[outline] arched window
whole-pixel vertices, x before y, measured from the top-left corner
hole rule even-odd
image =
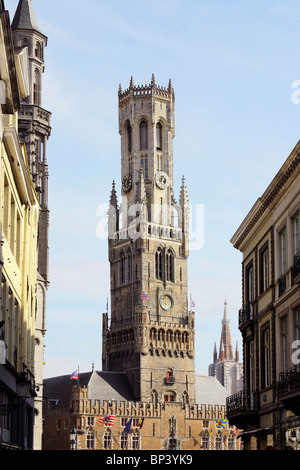
[[[131,153],[132,151],[132,129],[130,125],[130,123],[128,123],[127,126],[127,138],[128,152]]]
[[[148,147],[148,125],[146,121],[144,119],[140,124],[140,149],[147,149]]]
[[[222,450],[222,444],[223,440],[221,431],[219,430],[215,438],[215,449],[218,450]]]
[[[129,249],[127,253],[127,279],[129,283],[132,279],[132,255],[130,249]]]
[[[230,450],[235,450],[235,440],[234,433],[231,431],[228,437],[228,444],[227,449]]]
[[[93,431],[88,431],[86,435],[86,448],[89,449],[94,449],[95,447],[95,436]]]
[[[123,449],[128,449],[128,435],[126,431],[127,430],[124,430],[121,435],[120,440],[120,448]]]
[[[42,60],[42,45],[38,42],[37,41],[35,48],[35,57],[39,59],[40,60]]]
[[[121,262],[120,271],[120,280],[121,284],[124,284],[125,282],[125,260],[125,256],[124,252],[122,252],[120,258],[120,264]]]
[[[103,448],[106,449],[111,449],[112,447],[112,434],[110,429],[106,429],[103,438]]]
[[[151,395],[151,401],[156,404],[157,402],[158,404],[158,394],[156,390],[152,390]]]
[[[160,280],[163,280],[163,257],[161,248],[158,248],[158,249],[155,256],[156,272],[156,278]]]
[[[159,150],[163,149],[162,148],[162,126],[160,122],[158,122],[156,126],[156,148]]]
[[[140,448],[140,434],[137,428],[133,431],[132,438],[132,449],[137,450]]]
[[[209,450],[210,444],[210,439],[209,432],[208,430],[204,430],[202,434],[202,449],[205,450]]]
[[[173,251],[169,249],[166,256],[166,271],[167,281],[174,282],[174,256]]]

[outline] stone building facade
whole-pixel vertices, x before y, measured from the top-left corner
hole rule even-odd
[[[231,423],[237,426],[243,426],[245,447],[260,449],[271,447],[277,450],[296,448],[299,444],[300,428],[300,371],[299,356],[300,334],[300,174],[300,143],[298,142],[262,195],[253,206],[231,239],[233,246],[242,252],[242,282],[243,304],[239,312],[238,321],[243,340],[244,387],[242,391],[229,397],[227,401],[227,412]]]
[[[42,80],[45,67],[45,49],[47,45],[47,37],[41,32],[30,0],[20,0],[17,7],[11,26],[14,48],[18,53],[26,52],[28,60],[29,76],[28,84],[29,92],[27,96],[22,99],[18,115],[18,132],[20,141],[25,143],[29,168],[31,176],[39,201],[38,251],[37,268],[37,301],[35,331],[35,378],[37,386],[37,395],[35,399],[35,421],[34,446],[36,450],[41,449],[42,441],[42,416],[43,382],[44,338],[46,331],[46,296],[49,283],[49,218],[48,195],[48,181],[47,142],[51,132],[50,122],[51,113],[42,107],[43,90],[42,85]]]
[[[211,404],[184,404],[180,402],[135,402],[125,373],[92,371],[92,372],[80,374],[78,382],[73,383],[68,375],[45,380],[45,402],[44,417],[45,421],[43,438],[44,442],[43,448],[47,450],[60,449],[70,449],[70,429],[74,426],[77,432],[76,450],[83,450],[185,450],[240,450],[241,444],[236,428],[227,423],[225,405],[220,405],[215,403],[225,403],[226,395],[223,388],[214,377],[196,377],[197,401],[206,401],[205,394],[209,394]],[[102,424],[99,419],[110,416],[114,417],[113,425]],[[126,431],[126,426],[130,421],[130,426]]]
[[[36,395],[35,368],[35,315],[37,303],[36,294],[38,253],[37,249],[39,214],[39,199],[32,182],[32,178],[28,166],[28,157],[24,143],[20,141],[18,132],[20,101],[29,95],[29,79],[28,50],[14,50],[9,14],[1,0],[0,5],[0,161],[0,272],[1,276],[0,293],[1,304],[0,315],[0,449],[34,449],[34,402]]]

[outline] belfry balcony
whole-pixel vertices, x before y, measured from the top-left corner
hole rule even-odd
[[[226,413],[229,421],[231,425],[234,425],[240,429],[244,428],[246,424],[253,426],[256,426],[258,423],[258,398],[257,394],[253,392],[250,393],[243,390],[235,394],[230,396],[226,398]]]
[[[290,410],[296,415],[300,415],[300,363],[280,373],[279,377],[278,388],[278,396],[280,400],[286,408]]]
[[[175,383],[175,377],[173,376],[166,376],[165,379],[165,384],[170,385]]]

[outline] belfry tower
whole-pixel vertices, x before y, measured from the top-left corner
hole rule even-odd
[[[194,313],[188,310],[187,260],[189,252],[188,243],[188,201],[184,178],[177,203],[174,196],[173,173],[174,105],[175,97],[171,82],[164,88],[156,85],[154,75],[150,85],[135,86],[131,77],[129,88],[123,91],[119,86],[119,132],[121,136],[121,171],[122,193],[119,205],[114,181],[112,187],[109,210],[109,256],[111,279],[111,317],[109,321],[107,312],[103,317],[103,371],[125,371],[137,401],[171,401],[195,403],[194,353]]]
[[[11,26],[15,53],[22,55],[28,66],[29,77],[28,90],[28,96],[22,101],[18,115],[18,129],[20,141],[25,143],[29,168],[34,186],[39,198],[40,207],[38,231],[38,255],[37,278],[37,303],[35,341],[35,379],[39,388],[35,402],[35,441],[34,448],[38,450],[41,446],[42,427],[43,373],[44,337],[46,330],[46,295],[49,283],[49,219],[48,196],[48,166],[46,152],[47,141],[51,132],[50,122],[51,116],[50,112],[42,108],[42,77],[45,67],[44,57],[47,44],[47,37],[41,32],[30,0],[20,0],[17,7]]]

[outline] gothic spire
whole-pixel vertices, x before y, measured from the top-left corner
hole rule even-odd
[[[36,19],[31,0],[19,0],[15,15],[12,22],[11,26],[12,30],[19,29],[25,29],[34,30],[40,32],[40,29]]]
[[[224,356],[225,361],[226,359],[233,360],[233,353],[231,337],[229,320],[228,315],[227,305],[227,301],[225,299],[224,306],[224,311],[222,323],[222,327],[220,345],[219,358],[220,360],[221,353],[221,349],[223,349],[224,355]]]

